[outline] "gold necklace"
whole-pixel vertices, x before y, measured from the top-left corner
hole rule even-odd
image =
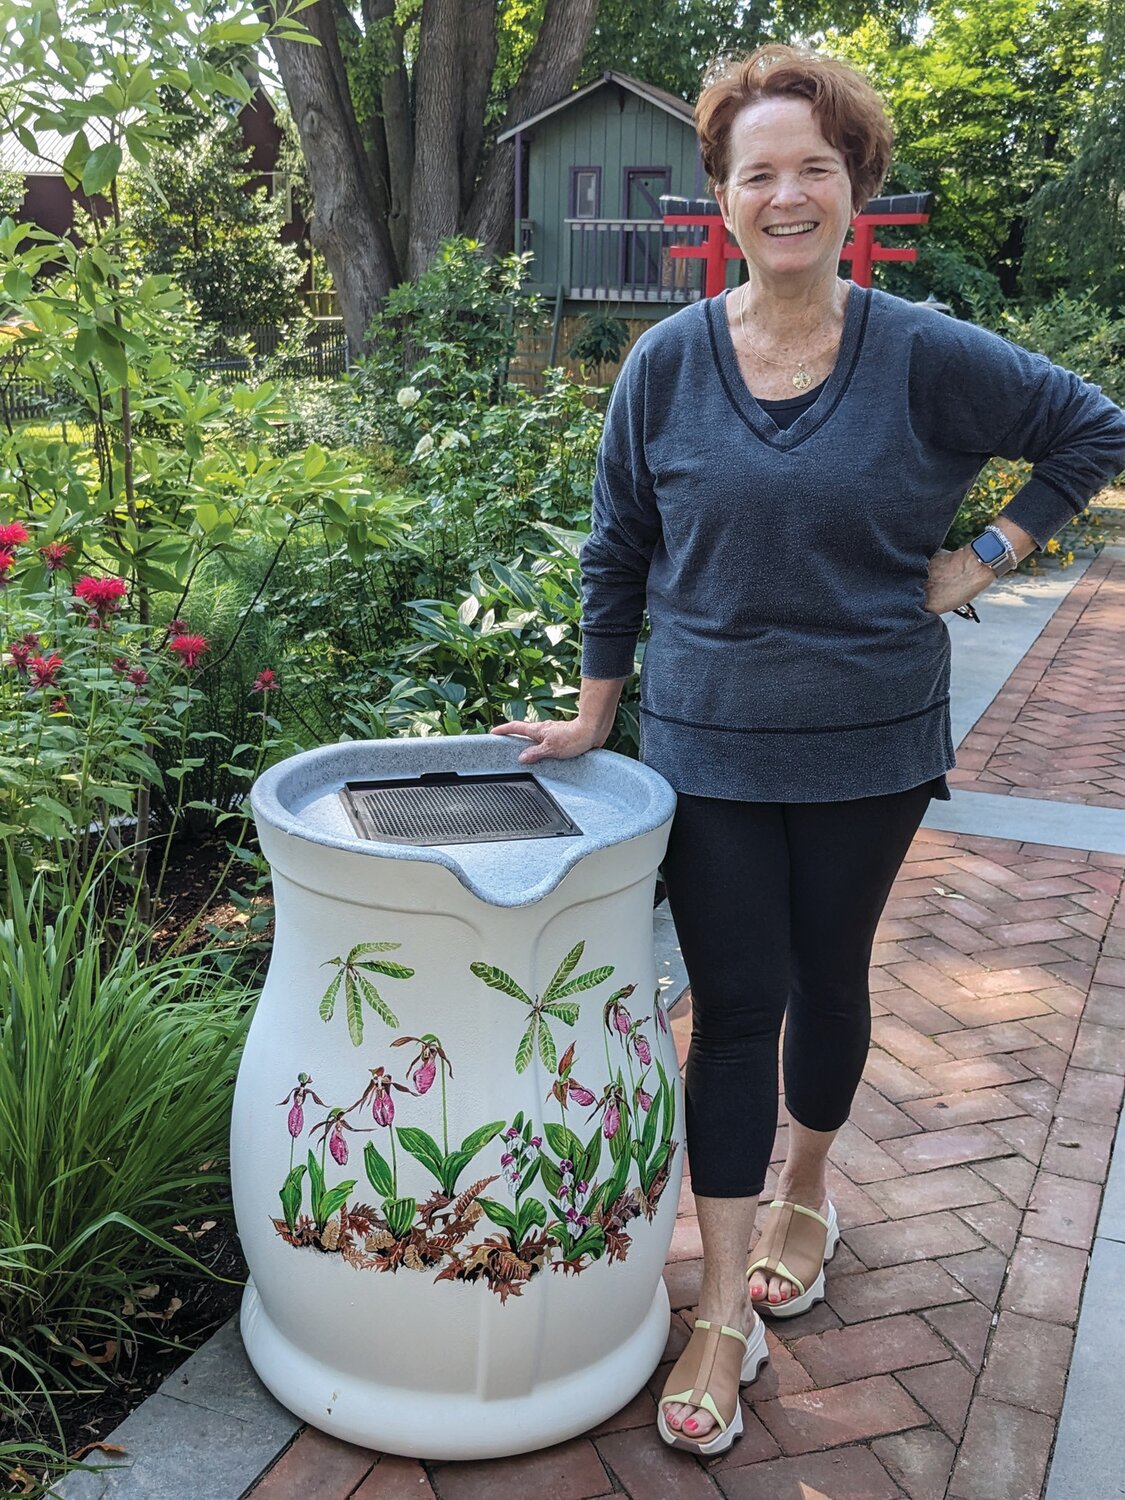
[[[739,299],[739,316],[740,328],[744,342],[748,348],[757,358],[777,367],[788,368],[790,363],[771,359],[760,352],[749,339],[746,331],[744,313],[744,299]],[[805,391],[812,383],[812,378],[805,367],[804,359],[798,359],[796,371],[791,375],[791,384],[799,391]]]

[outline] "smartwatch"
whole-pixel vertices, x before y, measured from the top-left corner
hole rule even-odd
[[[989,567],[997,578],[1017,569],[1018,559],[1010,541],[998,527],[990,525],[970,544],[979,561]]]

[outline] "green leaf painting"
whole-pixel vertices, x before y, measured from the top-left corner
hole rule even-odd
[[[415,970],[389,960],[370,958],[371,954],[397,950],[402,945],[395,943],[362,943],[354,945],[345,958],[336,957],[326,961],[321,967],[335,967],[337,971],[330,982],[320,1002],[319,1013],[324,1022],[330,1022],[342,989],[350,1039],[357,1048],[363,1041],[364,1003],[374,1011],[387,1026],[396,1027],[400,1024],[397,1017],[381,996],[370,976],[374,974],[402,981],[414,977]]]

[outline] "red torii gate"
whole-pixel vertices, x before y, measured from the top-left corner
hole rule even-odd
[[[890,247],[880,244],[875,236],[876,229],[885,225],[920,224],[928,222],[932,193],[918,193],[871,198],[862,213],[852,219],[853,238],[842,249],[840,258],[851,262],[851,279],[858,285],[870,287],[873,261],[914,262],[918,255],[914,247]],[[668,254],[675,259],[703,259],[705,263],[704,294],[708,297],[717,296],[726,287],[726,262],[744,259],[742,252],[729,236],[719,213],[711,212],[667,212],[662,219],[666,226],[703,228],[705,232],[701,245],[670,245]]]

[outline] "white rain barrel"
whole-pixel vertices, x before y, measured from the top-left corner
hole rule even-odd
[[[652,895],[676,799],[662,777],[609,751],[520,768],[521,740],[474,736],[338,744],[298,755],[268,770],[252,789],[254,817],[273,876],[277,924],[270,966],[239,1070],[232,1121],[232,1195],[250,1278],[242,1306],[242,1336],[257,1374],[284,1405],[318,1428],[359,1445],[417,1457],[467,1460],[530,1451],[588,1430],[632,1399],[660,1360],[670,1319],[662,1272],[675,1221],[683,1161],[683,1118],[675,1051],[657,988],[653,949]],[[563,828],[547,836],[511,836],[513,826],[558,815]],[[530,805],[540,787],[555,809]]]

